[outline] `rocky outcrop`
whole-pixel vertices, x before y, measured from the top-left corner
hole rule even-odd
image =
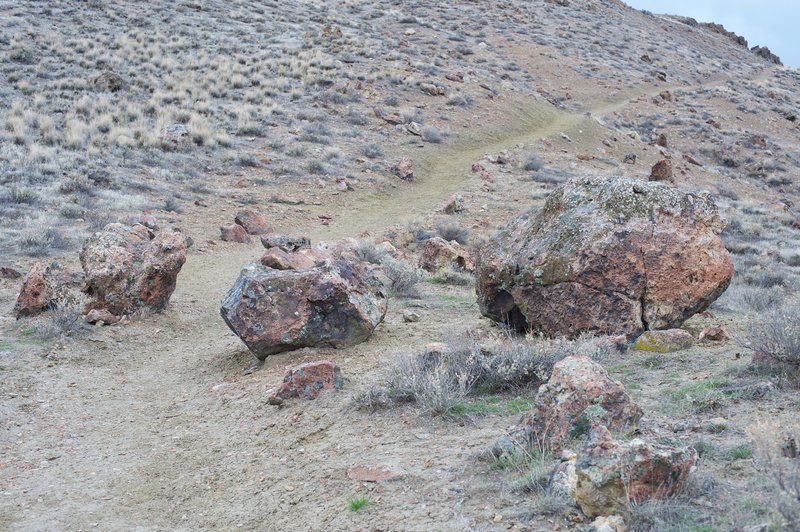
[[[642,414],[642,410],[629,396],[620,382],[613,380],[599,364],[584,356],[571,356],[560,361],[554,367],[550,379],[539,389],[533,411],[525,416],[521,423],[531,447],[548,449],[555,453],[564,449],[569,443],[586,435],[593,424],[602,423],[616,432],[633,432]]]
[[[91,299],[87,309],[104,309],[117,316],[141,309],[159,311],[165,308],[176,286],[177,277],[186,259],[187,239],[178,229],[167,228],[155,235],[142,225],[138,224],[131,226],[114,223],[95,233],[85,241],[79,257],[85,274],[85,292]]]
[[[733,273],[732,262],[719,236],[724,224],[709,196],[682,192],[664,183],[646,182],[623,177],[609,178],[592,177],[569,182],[554,190],[538,214],[521,216],[496,235],[492,245],[484,247],[477,259],[477,293],[481,313],[495,320],[505,322],[520,330],[532,330],[550,336],[563,335],[571,338],[585,331],[609,335],[623,334],[632,339],[645,330],[679,327],[690,316],[705,309],[727,288]]]
[[[475,271],[475,265],[468,251],[454,241],[449,242],[440,237],[433,237],[425,241],[423,248],[423,252],[419,262],[419,267],[429,272],[436,272],[448,266],[452,266],[459,269],[470,272]]]
[[[222,303],[221,314],[226,323],[242,340],[258,359],[262,360],[272,354],[304,347],[346,347],[365,341],[383,319],[387,309],[387,300],[383,284],[373,272],[373,266],[358,260],[347,246],[331,246],[289,253],[274,248],[269,250],[260,263],[247,265]],[[277,266],[279,261],[285,261],[283,270],[264,265]],[[312,265],[304,259],[314,260]]]
[[[272,392],[268,399],[270,403],[278,403],[284,400],[295,398],[314,399],[325,390],[340,389],[343,383],[340,368],[332,362],[325,360],[323,361],[306,363],[296,366],[288,367],[281,386]]]
[[[571,494],[585,515],[590,516],[624,514],[630,503],[640,504],[648,500],[668,498],[680,490],[686,483],[697,458],[697,452],[692,448],[678,448],[648,443],[640,439],[623,442],[615,442],[606,426],[595,426],[578,454],[575,466],[576,484]]]

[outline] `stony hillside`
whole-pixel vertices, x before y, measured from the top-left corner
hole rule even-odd
[[[600,487],[558,490],[551,470],[577,462],[578,478],[599,447],[633,454],[671,449],[676,481],[604,504],[632,530],[765,530],[800,526],[799,468],[790,451],[799,402],[800,179],[800,74],[716,26],[634,10],[615,0],[403,2],[139,2],[22,0],[0,6],[0,393],[0,527],[16,530],[85,529],[538,530],[593,529]],[[607,419],[608,437],[590,416],[564,429],[574,441],[532,445],[538,421],[551,415],[549,391],[574,374],[590,380],[589,389],[636,403],[622,425]],[[291,379],[279,390],[287,366],[322,360],[339,367],[313,401]],[[568,194],[589,182],[610,201],[635,182],[663,181],[638,188],[620,210],[595,212],[592,197]],[[300,299],[260,300],[258,311],[248,311],[248,296],[278,283]],[[672,327],[673,351],[639,332]],[[597,298],[623,294],[630,323]],[[651,328],[644,307],[671,317]],[[633,208],[648,193],[648,217]],[[560,291],[567,285],[594,295]]]

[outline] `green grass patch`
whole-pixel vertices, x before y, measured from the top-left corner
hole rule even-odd
[[[516,398],[509,401],[506,405],[507,410],[513,413],[520,413],[527,412],[532,410],[535,404],[535,398],[531,397],[526,398]]]
[[[0,352],[11,352],[13,349],[13,344],[10,342],[4,340],[0,340]]]
[[[29,327],[26,327],[20,330],[20,335],[24,337],[31,337],[35,335],[37,331],[37,328],[33,326]]]
[[[654,354],[646,357],[640,361],[641,366],[646,369],[650,370],[654,370],[661,369],[665,364],[666,360],[664,356],[660,354]]]
[[[357,512],[367,505],[369,503],[369,499],[365,495],[362,495],[352,498],[348,501],[348,508],[353,512]]]
[[[750,459],[753,455],[753,449],[747,444],[743,444],[733,447],[728,450],[727,455],[729,459],[733,460]]]
[[[669,397],[674,401],[690,408],[698,413],[708,412],[716,410],[726,405],[728,401],[728,399],[721,389],[729,385],[729,381],[716,377],[712,377],[699,382],[684,386],[674,391],[669,392]]]

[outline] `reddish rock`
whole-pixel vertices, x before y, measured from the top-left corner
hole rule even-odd
[[[434,96],[443,96],[446,92],[446,87],[441,86],[430,83],[421,83],[419,87],[421,91],[429,95]]]
[[[631,503],[640,504],[652,499],[665,499],[673,495],[683,488],[697,459],[697,452],[692,448],[678,448],[648,443],[638,439],[625,442],[615,442],[606,426],[595,426],[578,454],[575,466],[576,482],[572,495],[584,514],[590,517],[625,513]]]
[[[683,159],[691,164],[698,166],[702,166],[702,164],[698,162],[695,158],[690,155],[684,153],[683,158]]]
[[[313,250],[304,249],[293,253],[289,253],[277,247],[269,249],[259,260],[259,264],[278,270],[305,270],[315,267],[325,256]]]
[[[261,361],[272,354],[304,347],[347,347],[365,341],[383,319],[387,308],[386,289],[375,274],[372,265],[358,261],[349,254],[331,252],[331,257],[313,268],[301,270],[278,270],[259,264],[251,264],[246,266],[222,303],[220,311],[223,319]]]
[[[700,334],[698,339],[700,342],[707,341],[722,341],[730,339],[730,336],[727,331],[724,327],[716,326],[704,328]]]
[[[405,476],[405,472],[399,469],[385,466],[356,466],[350,468],[347,473],[347,477],[352,480],[363,482],[374,482],[398,479]]]
[[[36,262],[31,268],[25,277],[14,308],[17,318],[33,316],[42,313],[48,309],[54,297],[54,292],[55,288],[50,277],[49,268],[40,262]]]
[[[246,230],[241,225],[233,224],[225,227],[220,227],[221,237],[221,241],[240,243],[249,243],[251,239]]]
[[[104,230],[94,233],[84,244],[80,254],[80,259],[85,275],[84,292],[93,299],[87,306],[87,310],[104,309],[115,315],[122,315],[143,308],[155,311],[164,310],[176,286],[177,277],[186,259],[187,240],[181,232],[171,227],[167,227],[155,236],[145,227],[138,224],[131,226],[114,223],[106,226]]]
[[[296,237],[272,233],[261,234],[260,239],[262,244],[266,249],[277,248],[289,253],[306,248],[310,248],[310,240],[305,237]]]
[[[666,182],[674,183],[672,164],[669,159],[662,159],[655,164],[651,169],[651,173],[649,177],[649,181]]]
[[[402,179],[407,181],[411,181],[414,179],[413,164],[411,160],[407,158],[402,158],[404,159],[399,160],[396,164],[392,166],[391,170],[393,174]]]
[[[440,237],[433,237],[424,242],[423,252],[419,262],[420,268],[430,272],[435,272],[449,265],[465,271],[471,272],[475,270],[475,265],[468,251],[454,241],[449,242]]]
[[[243,209],[237,213],[234,219],[235,224],[242,226],[249,235],[260,235],[269,232],[268,223],[267,219],[262,215],[251,209]]]
[[[9,267],[0,267],[0,279],[17,279],[23,276],[21,273],[13,268]]]
[[[87,323],[92,324],[96,324],[109,325],[117,323],[120,321],[119,317],[104,309],[94,309],[89,311],[84,318]]]
[[[611,378],[602,366],[585,356],[570,356],[555,364],[550,380],[539,388],[533,411],[522,418],[521,425],[531,446],[539,449],[543,448],[555,453],[562,451],[572,441],[585,436],[590,426],[595,423],[603,423],[616,432],[633,432],[642,414],[642,410],[629,396],[621,383]]]
[[[340,389],[343,383],[340,368],[332,362],[326,361],[311,362],[287,368],[282,385],[271,393],[269,400],[273,403],[277,400],[285,400],[294,398],[315,399],[323,390]]]
[[[556,189],[536,216],[522,215],[494,237],[492,244],[484,247],[477,259],[477,293],[481,313],[493,319],[507,323],[519,330],[532,330],[546,335],[574,337],[585,331],[606,335],[624,335],[633,339],[645,330],[677,328],[692,315],[706,309],[727,287],[733,275],[733,263],[719,236],[724,224],[713,201],[705,194],[684,193],[664,183],[644,182],[624,177],[608,178],[592,177],[569,182]]]

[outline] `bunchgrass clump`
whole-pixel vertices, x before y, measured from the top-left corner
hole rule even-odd
[[[368,504],[369,500],[367,496],[363,495],[359,495],[359,496],[352,498],[348,500],[348,507],[352,512],[356,512],[360,510]]]

